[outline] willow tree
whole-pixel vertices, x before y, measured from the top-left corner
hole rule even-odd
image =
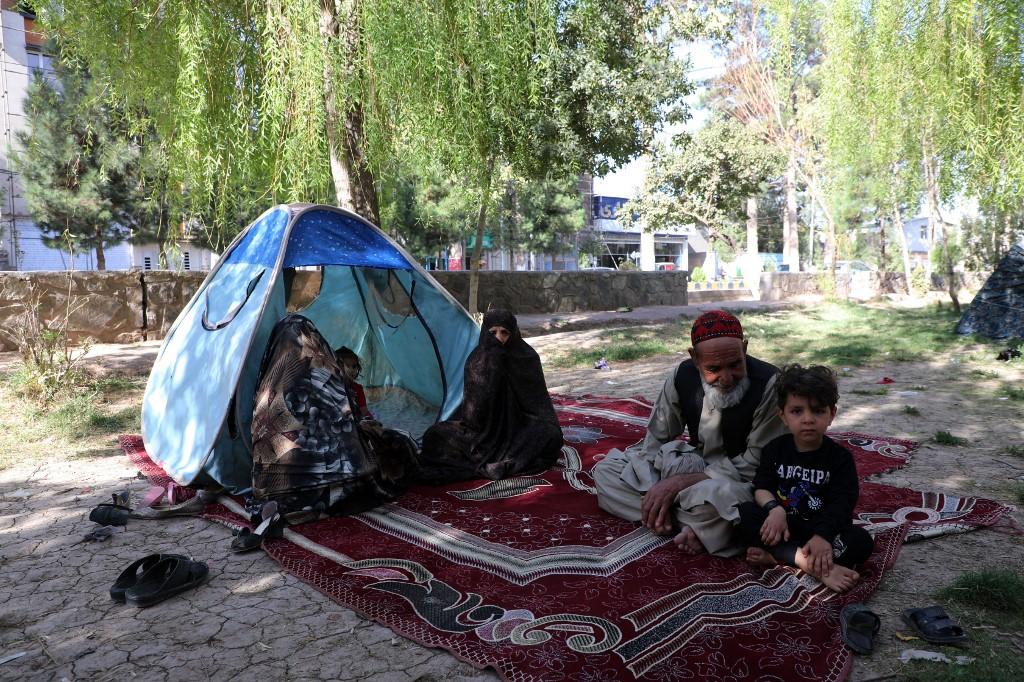
[[[1024,44],[1020,39],[1020,28],[1024,23],[1024,5],[996,0],[899,0],[866,3],[844,0],[832,4],[825,89],[831,101],[832,125],[830,144],[839,154],[864,145],[865,116],[883,109],[878,132],[897,137],[903,149],[899,162],[916,174],[935,232],[931,240],[941,249],[953,303],[958,306],[952,273],[953,236],[946,232],[941,210],[954,196],[975,196],[986,206],[1016,210],[1024,197],[1024,140],[1018,133],[1024,125]]]
[[[729,113],[786,157],[786,162],[782,179],[785,195],[783,210],[783,261],[794,271],[800,267],[797,204],[798,183],[802,182],[807,188],[812,200],[818,202],[829,226],[832,219],[824,195],[818,138],[813,116],[816,96],[816,68],[822,57],[819,34],[820,18],[819,5],[811,0],[747,0],[734,3],[732,33],[724,45],[727,67],[722,76],[715,81],[714,106]],[[752,210],[757,202],[747,202]]]
[[[499,172],[520,178],[556,180],[580,172],[601,172],[646,150],[666,111],[674,112],[689,89],[679,63],[671,57],[671,32],[664,30],[661,7],[638,0],[607,2],[597,0],[573,2],[482,0],[473,3],[426,0],[377,0],[375,13],[365,16],[368,35],[390,35],[390,40],[374,41],[367,53],[379,101],[396,103],[394,125],[400,132],[400,149],[420,165],[435,164],[479,193],[471,272],[469,309],[477,311],[477,280],[487,214],[495,196],[495,179]]]

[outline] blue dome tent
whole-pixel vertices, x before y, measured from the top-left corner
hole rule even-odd
[[[357,215],[335,207],[295,204],[277,206],[265,212],[235,239],[171,327],[157,357],[146,388],[142,412],[143,437],[147,452],[179,484],[218,484],[240,494],[251,486],[251,429],[253,402],[260,367],[273,326],[290,311],[309,317],[333,348],[347,346],[359,354],[370,411],[387,426],[405,430],[418,438],[429,425],[452,414],[462,400],[463,366],[478,339],[479,328],[463,307],[387,235]],[[296,310],[291,286],[299,278],[320,286],[314,300]]]

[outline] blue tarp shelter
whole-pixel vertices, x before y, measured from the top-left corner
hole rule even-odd
[[[277,206],[264,213],[234,240],[171,327],[153,367],[145,393],[142,414],[143,437],[148,454],[178,483],[218,484],[240,493],[251,487],[251,420],[259,370],[273,326],[290,311],[310,318],[334,349],[346,345],[360,356],[370,410],[388,427],[404,429],[417,438],[432,422],[449,417],[462,401],[464,362],[477,343],[479,328],[462,306],[385,233],[353,213],[333,207],[298,204]],[[291,287],[298,279],[314,286],[315,298],[296,304]]]

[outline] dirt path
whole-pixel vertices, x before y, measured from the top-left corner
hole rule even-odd
[[[111,491],[128,487],[140,492],[145,486],[119,452],[111,450],[108,456],[73,459],[56,452],[46,462],[16,467],[0,473],[0,659],[25,651],[20,657],[0,665],[0,678],[39,680],[120,680],[142,675],[149,681],[206,678],[213,680],[317,679],[401,681],[412,680],[493,680],[494,673],[476,670],[440,650],[426,649],[356,615],[284,572],[263,554],[233,555],[227,551],[230,535],[224,527],[194,518],[157,522],[134,521],[107,542],[92,545],[77,542],[93,526],[86,519],[89,509]],[[879,478],[893,485],[1008,500],[1009,484],[1024,477],[1024,459],[1003,453],[1006,446],[1024,444],[1020,403],[995,398],[1002,383],[1022,384],[1022,371],[991,359],[971,363],[972,374],[954,356],[941,356],[851,370],[841,383],[843,398],[834,428],[913,439],[924,444],[905,469]],[[869,659],[857,659],[851,680],[865,680],[898,673],[901,644],[893,638],[902,608],[931,604],[930,594],[960,573],[988,566],[1024,566],[1024,541],[988,530],[907,545],[869,604],[884,620],[878,651]],[[183,551],[209,563],[214,578],[200,589],[150,609],[138,610],[111,602],[106,591],[121,568],[139,555],[155,551]],[[682,358],[673,354],[615,366],[611,370],[549,369],[549,388],[556,393],[656,396],[667,372]],[[580,330],[531,339],[544,358],[585,343],[598,332]],[[943,446],[929,441],[941,429],[971,440],[968,447]],[[152,350],[141,349],[125,362],[130,371],[143,371]],[[878,389],[877,380],[885,375],[896,379],[886,396],[853,393]],[[905,404],[918,408],[920,417],[904,411]]]

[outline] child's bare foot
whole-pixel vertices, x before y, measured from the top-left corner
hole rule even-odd
[[[747,549],[746,558],[747,563],[759,567],[768,568],[779,564],[774,557],[764,549],[756,547],[751,547]]]
[[[677,534],[673,541],[676,546],[681,550],[689,554],[695,555],[705,553],[707,551],[691,528],[687,526],[683,526],[682,530]]]
[[[858,573],[852,569],[838,565],[834,565],[828,576],[817,576],[819,580],[834,592],[841,593],[848,591],[859,581],[860,577]]]

